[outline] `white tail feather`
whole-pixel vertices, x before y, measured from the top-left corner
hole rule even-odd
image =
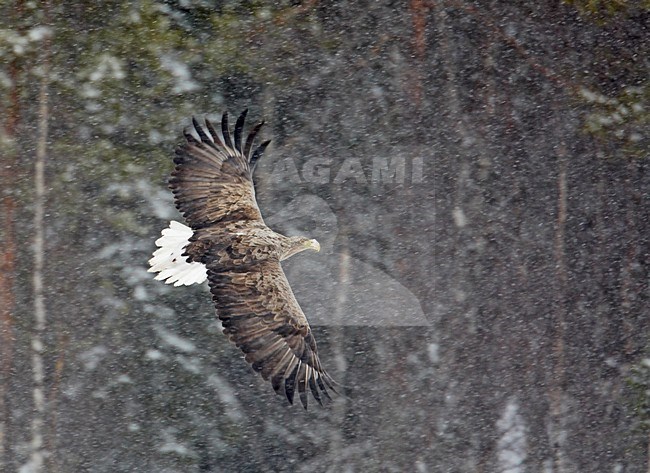
[[[196,262],[188,263],[186,257],[181,256],[193,233],[192,229],[176,221],[171,221],[169,227],[162,230],[162,236],[155,243],[159,248],[153,253],[153,257],[149,261],[150,267],[147,272],[160,273],[155,276],[155,280],[161,280],[168,284],[174,283],[174,286],[189,285],[201,283],[207,279],[207,272],[204,264]]]

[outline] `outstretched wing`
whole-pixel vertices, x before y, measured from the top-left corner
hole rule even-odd
[[[263,123],[255,125],[242,147],[242,134],[247,111],[244,111],[237,121],[234,133],[234,144],[230,134],[227,112],[222,115],[222,140],[209,120],[205,119],[205,129],[193,118],[193,126],[199,138],[198,141],[189,131],[185,132],[186,143],[177,149],[174,161],[176,165],[169,182],[174,195],[176,207],[180,210],[189,226],[195,231],[223,221],[252,220],[263,220],[256,202],[252,176],[253,170],[257,161],[271,141],[266,141],[253,151],[253,142]]]
[[[245,354],[245,358],[264,379],[270,381],[276,393],[284,393],[291,404],[297,389],[303,406],[307,409],[308,401],[307,389],[311,391],[315,399],[322,405],[323,396],[330,398],[328,388],[334,391],[332,379],[322,367],[318,356],[316,343],[306,318],[297,302],[279,262],[275,260],[266,260],[259,263],[225,271],[208,265],[208,279],[218,315],[223,324],[224,332]]]

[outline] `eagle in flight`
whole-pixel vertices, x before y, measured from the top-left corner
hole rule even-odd
[[[253,175],[256,164],[270,141],[265,141],[253,150],[253,142],[264,122],[256,125],[243,143],[242,139],[247,109],[236,120],[233,142],[229,128],[227,111],[223,114],[221,125],[221,139],[210,121],[205,118],[205,129],[193,117],[192,122],[198,139],[185,129],[186,143],[178,147],[169,184],[174,196],[175,204],[189,226],[173,221],[156,242],[158,247],[149,263],[151,272],[159,273],[155,278],[177,286],[201,283],[207,278],[217,314],[230,341],[241,349],[247,362],[266,380],[270,381],[277,394],[284,394],[292,405],[296,390],[305,409],[308,405],[307,389],[322,406],[324,396],[331,399],[328,389],[336,392],[333,380],[322,367],[310,326],[294,295],[281,266],[281,261],[307,249],[319,251],[321,247],[316,240],[303,237],[288,237],[275,232],[266,226],[256,202]]]

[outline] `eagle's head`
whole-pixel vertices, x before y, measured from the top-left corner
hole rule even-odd
[[[314,239],[310,239],[305,237],[289,237],[285,246],[282,254],[280,260],[282,261],[296,254],[305,250],[313,250],[319,252],[320,250],[320,245],[318,241]]]

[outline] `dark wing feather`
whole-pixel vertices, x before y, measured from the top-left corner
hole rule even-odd
[[[250,156],[249,165],[251,170],[254,170],[259,159],[263,154],[266,148],[270,143],[272,141],[268,140],[259,145],[254,151],[251,157]]]
[[[219,147],[224,147],[224,144],[222,143],[216,130],[212,123],[206,118],[205,119],[205,124],[215,144]]]
[[[250,161],[251,155],[251,149],[255,138],[260,129],[264,124],[264,120],[256,125],[251,131],[246,141],[245,147],[243,153],[246,158]]]
[[[225,335],[243,351],[245,358],[264,379],[270,381],[276,392],[284,394],[292,404],[296,390],[304,407],[308,406],[307,393],[309,389],[317,401],[322,404],[321,393],[330,398],[327,388],[334,390],[332,380],[322,367],[318,355],[316,343],[306,318],[295,298],[279,262],[270,259],[262,262],[224,271],[222,266],[208,264],[208,279],[218,315],[223,324]]]
[[[218,149],[215,143],[213,138],[208,137],[208,136],[200,125],[197,121],[195,117],[192,117],[192,124],[200,138],[202,143],[204,143],[213,148]]]
[[[228,113],[229,112],[225,111],[222,116],[222,120],[221,124],[222,126],[222,133],[225,145],[230,148],[232,149],[233,145],[231,140],[228,122]]]
[[[241,145],[242,141],[242,134],[248,109],[245,109],[241,114],[238,119],[236,123],[234,132],[235,146],[236,150],[243,154]]]
[[[235,135],[237,149],[233,146],[228,128],[228,113],[224,113],[222,124],[223,141],[220,140],[215,129],[210,122],[206,120],[207,132],[194,118],[192,122],[199,139],[185,131],[186,143],[177,149],[174,161],[176,166],[170,179],[170,187],[174,194],[176,207],[180,210],[190,227],[195,231],[223,221],[247,220],[262,221],[262,217],[256,202],[251,169],[248,158],[241,153],[241,138],[244,114],[238,119]],[[256,127],[253,132],[258,133]]]

